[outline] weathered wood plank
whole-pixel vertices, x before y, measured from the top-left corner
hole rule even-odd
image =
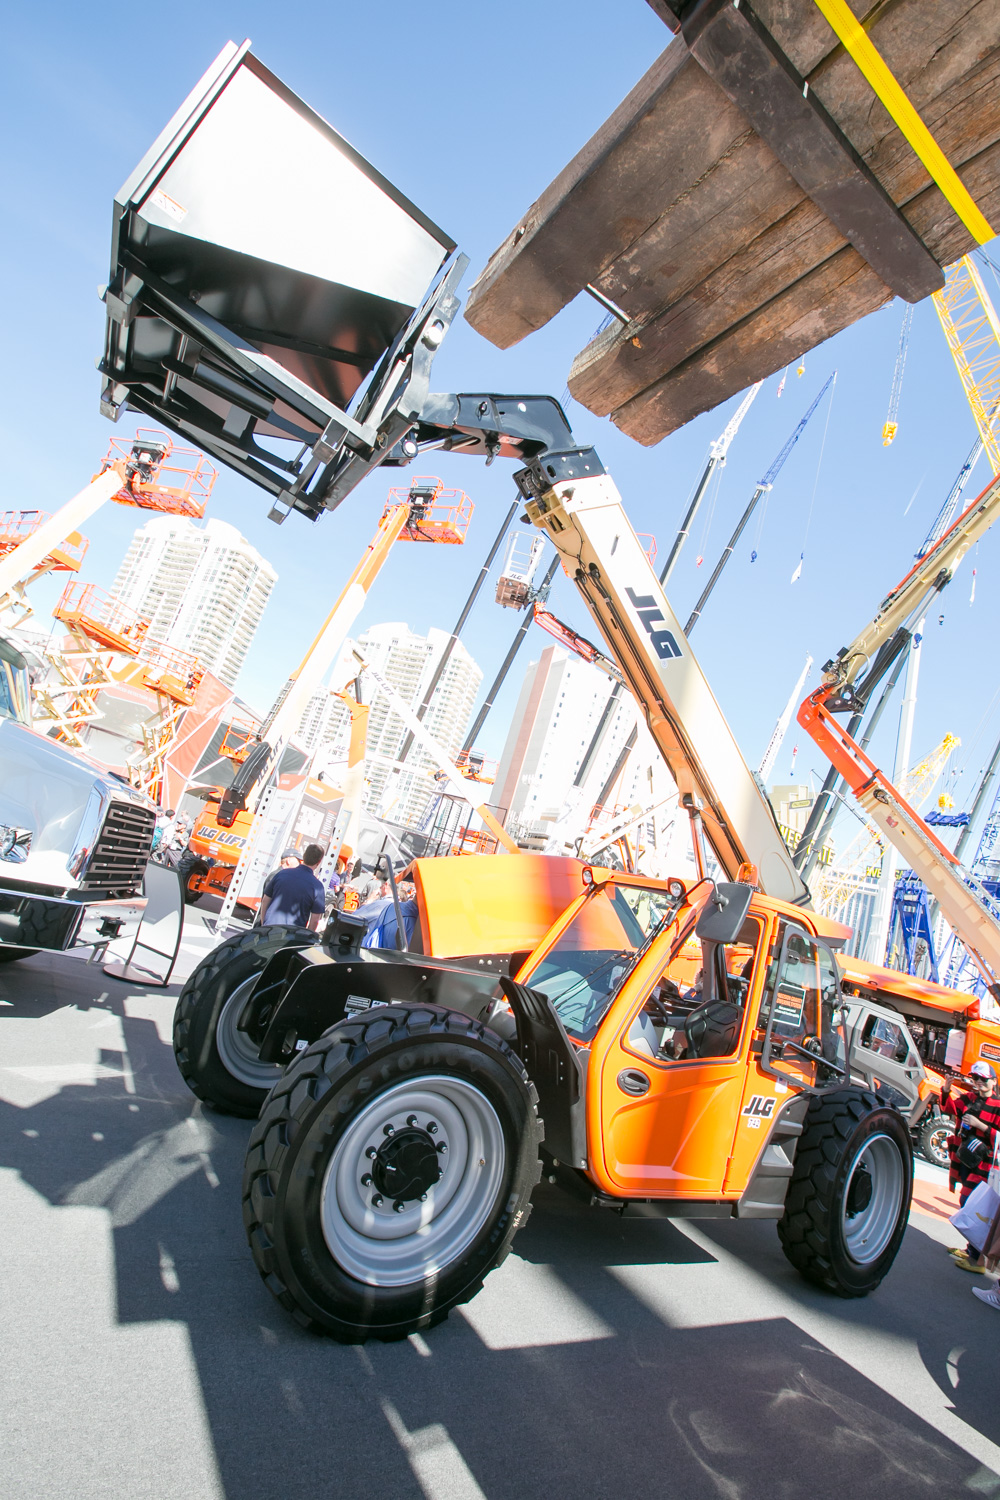
[[[636,349],[617,327],[609,329],[575,358],[568,385],[575,398],[600,416],[616,409],[754,310],[782,292],[843,246],[843,239],[809,199],[801,198],[794,207],[755,236],[748,235],[729,260],[672,298],[664,311],[641,328],[641,347]],[[925,88],[922,113],[948,156],[957,166],[1000,138],[1000,47],[933,99]],[[884,134],[871,153],[883,184],[904,207],[927,185],[927,173],[899,134],[886,119]],[[659,265],[668,277],[671,263],[662,256],[659,224],[600,280],[601,290],[621,301],[627,277],[637,286],[646,265]],[[782,168],[760,176],[752,211],[741,210],[750,228],[781,199]],[[691,238],[704,250],[705,228],[695,217]],[[738,200],[725,205],[730,225],[742,208]],[[700,259],[692,245],[686,258],[697,263]],[[954,68],[941,69],[945,79],[954,79]],[[676,241],[676,223],[670,227]]]
[[[644,445],[652,444],[754,382],[769,375],[887,302],[892,295],[851,246],[846,246],[828,260],[638,395],[612,413],[612,420],[623,431]],[[949,263],[972,249],[972,239],[955,218],[937,189],[928,187],[908,207],[908,217],[942,263]],[[960,175],[988,218],[995,222],[1000,212],[1000,145],[994,143],[963,168]]]
[[[493,255],[470,289],[464,313],[469,322],[499,347],[509,347],[545,323],[644,233],[669,205],[693,190],[750,127],[741,113],[690,57],[681,38],[675,39],[611,116],[530,208]],[[809,0],[758,0],[759,12],[803,72],[807,74],[838,49],[831,31]],[[862,19],[880,9],[884,0],[854,6]]]

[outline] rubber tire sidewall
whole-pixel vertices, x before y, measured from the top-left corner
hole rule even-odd
[[[32,948],[15,948],[0,946],[0,964],[12,963],[35,955],[40,950]]]
[[[893,1264],[906,1231],[913,1181],[912,1143],[904,1119],[894,1110],[880,1105],[875,1094],[844,1090],[812,1100],[800,1138],[784,1216],[777,1226],[785,1254],[805,1278],[845,1298],[864,1296],[877,1288]],[[868,1265],[860,1265],[849,1256],[844,1239],[841,1212],[848,1172],[864,1142],[879,1134],[889,1136],[899,1149],[903,1171],[903,1190],[897,1224],[883,1252]],[[835,1128],[833,1120],[822,1118],[832,1107],[844,1125],[849,1105],[854,1115],[860,1114],[849,1132]]]
[[[930,1152],[925,1142],[925,1137],[935,1130],[944,1130],[945,1141],[952,1132],[951,1127],[947,1119],[942,1116],[928,1119],[921,1123],[918,1129],[919,1146],[921,1153],[927,1161],[938,1167],[948,1170],[950,1166],[950,1154],[946,1144],[944,1152],[944,1161],[938,1161]]]
[[[304,928],[274,925],[252,929],[226,939],[197,966],[183,987],[176,1006],[173,1029],[174,1054],[183,1077],[196,1096],[220,1111],[246,1118],[257,1118],[269,1090],[253,1087],[234,1077],[223,1064],[216,1042],[216,1028],[226,1001],[241,984],[260,973],[275,954],[289,946],[307,947],[317,941],[316,933]]]
[[[209,863],[200,857],[185,855],[178,864],[177,868],[181,881],[183,898],[185,905],[194,905],[204,893],[200,891],[193,891],[189,889],[189,881],[194,874],[207,875],[210,870]]]
[[[368,1336],[391,1341],[441,1321],[451,1308],[477,1293],[485,1275],[505,1257],[514,1233],[527,1221],[531,1192],[540,1175],[539,1146],[542,1134],[536,1111],[537,1097],[519,1060],[502,1040],[465,1016],[423,1008],[391,1007],[380,1008],[364,1028],[356,1022],[334,1028],[297,1058],[274,1091],[251,1138],[244,1188],[247,1231],[258,1265],[271,1289],[302,1323],[314,1325],[343,1342],[363,1342]],[[504,1176],[486,1223],[456,1261],[430,1280],[403,1287],[377,1287],[355,1280],[334,1261],[323,1235],[321,1213],[324,1179],[337,1144],[360,1110],[393,1084],[437,1073],[456,1074],[475,1083],[498,1114],[507,1150]],[[262,1160],[271,1164],[271,1172],[260,1174]]]

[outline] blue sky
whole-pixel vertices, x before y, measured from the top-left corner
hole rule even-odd
[[[5,356],[1,366],[2,507],[54,509],[89,480],[114,430],[97,413],[103,312],[96,290],[107,278],[112,195],[225,41],[251,36],[255,53],[455,238],[472,260],[466,286],[525,209],[667,45],[668,34],[642,0],[606,7],[584,0],[510,0],[502,9],[465,3],[263,4],[55,5],[42,0],[8,15],[2,73],[4,234],[0,238]],[[880,444],[902,315],[898,302],[807,355],[802,378],[790,370],[782,399],[768,381],[731,452],[708,527],[700,521],[671,583],[671,600],[684,620],[751,490],[834,366],[839,372],[821,464],[827,405],[821,407],[770,496],[762,530],[752,524],[693,638],[702,662],[748,759],[756,765],[808,651],[821,663],[856,632],[908,566],[976,434],[930,301],[916,307],[895,445]],[[264,707],[303,651],[373,530],[394,474],[370,478],[335,515],[313,526],[294,516],[279,529],[267,521],[264,493],[227,472],[217,484],[210,512],[237,525],[278,569],[279,581],[239,688]],[[996,583],[999,535],[983,540],[928,622],[913,748],[922,755],[948,730],[962,736],[958,801],[971,788],[1000,728],[1000,679],[993,646],[1000,620]],[[361,626],[390,618],[449,628],[512,495],[511,467],[443,456],[432,469],[470,494],[477,508],[466,549],[397,547],[370,598]],[[655,533],[664,557],[707,452],[733,406],[706,415],[654,448],[644,450],[574,403],[566,407],[579,441],[594,443],[617,482],[636,530]],[[459,319],[436,361],[436,389],[563,393],[571,359],[601,321],[601,308],[583,296],[544,329],[511,351],[499,352]],[[136,512],[109,505],[88,526],[86,580],[109,585],[137,521]],[[464,639],[490,681],[517,622],[494,604],[485,590]],[[480,748],[498,755],[524,667],[547,640],[534,634],[487,727]],[[595,631],[569,582],[559,577],[550,607],[588,635]],[[817,751],[793,730],[775,772],[785,779],[793,736],[800,744],[797,774],[826,770]],[[875,750],[892,764],[893,713]],[[966,493],[970,498],[989,478],[983,461]],[[978,569],[975,604],[969,605],[972,565]],[[804,549],[802,579],[789,582]]]

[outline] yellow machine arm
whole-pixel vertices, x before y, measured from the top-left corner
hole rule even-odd
[[[825,668],[825,682],[842,690],[850,688],[878,654],[908,622],[920,614],[930,598],[950,581],[966,553],[1000,515],[1000,478],[995,478],[967,508],[924,557],[920,559],[883,601],[877,613],[848,647],[843,648]]]

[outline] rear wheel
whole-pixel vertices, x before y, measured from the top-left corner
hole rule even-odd
[[[199,900],[203,892],[196,883],[209,873],[210,867],[206,860],[185,853],[181,858],[177,866],[181,881],[185,904],[193,904]]]
[[[868,1091],[840,1090],[814,1099],[807,1114],[778,1231],[785,1255],[804,1277],[843,1297],[863,1296],[876,1288],[891,1267],[905,1232],[912,1188],[912,1153],[907,1127],[896,1111],[881,1106],[876,1096]]]
[[[464,1015],[438,1009],[392,1005],[334,1027],[295,1060],[269,1098],[252,1133],[244,1175],[244,1219],[254,1261],[271,1292],[304,1326],[314,1326],[344,1342],[399,1339],[436,1323],[480,1290],[484,1276],[503,1260],[530,1211],[530,1193],[540,1174],[537,1096],[519,1059],[497,1035]]]
[[[201,962],[186,982],[179,997],[174,1017],[173,1042],[178,1066],[189,1087],[200,1098],[225,1112],[255,1119],[269,1091],[282,1076],[281,1066],[261,1063],[256,1046],[237,1024],[244,1006],[260,973],[273,956],[286,946],[306,947],[317,940],[309,929],[274,925],[255,929],[226,939]]]
[[[948,1140],[953,1130],[948,1120],[941,1116],[930,1116],[920,1127],[918,1136],[920,1149],[925,1158],[933,1164],[946,1169],[950,1166],[950,1153],[948,1147]]]

